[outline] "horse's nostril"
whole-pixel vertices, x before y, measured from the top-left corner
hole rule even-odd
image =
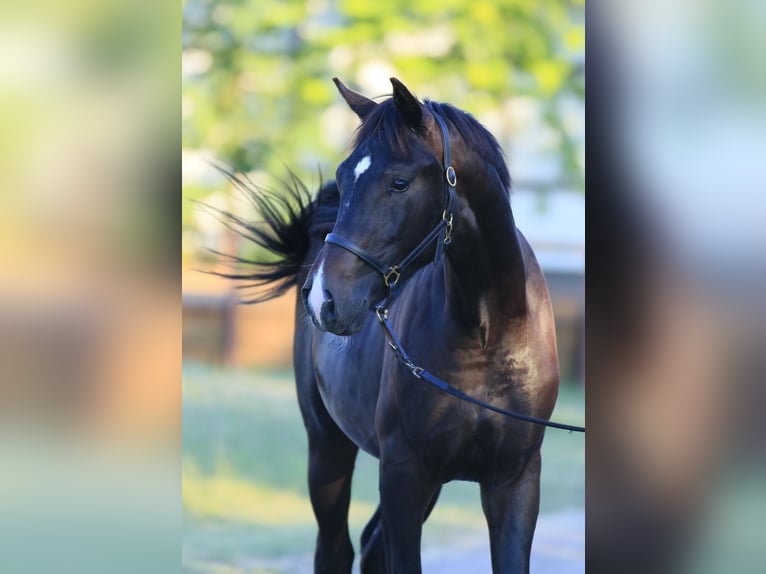
[[[324,299],[324,303],[330,305],[334,305],[333,300],[333,298],[331,292],[325,289],[326,290],[323,290]]]
[[[322,303],[320,311],[320,317],[323,324],[329,328],[336,323],[337,318],[334,303],[331,294],[325,291],[326,300]]]

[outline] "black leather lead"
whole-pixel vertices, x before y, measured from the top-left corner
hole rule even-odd
[[[531,423],[564,430],[571,432],[585,432],[585,427],[565,424],[531,416],[504,409],[482,401],[464,393],[429,371],[415,364],[403,348],[398,338],[391,327],[385,310],[377,309],[376,314],[385,332],[389,345],[400,363],[409,369],[415,377],[447,394],[464,401],[506,416]]]

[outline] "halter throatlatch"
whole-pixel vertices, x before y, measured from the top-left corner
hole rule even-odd
[[[375,307],[375,314],[385,334],[388,343],[398,361],[411,371],[416,378],[456,398],[509,417],[539,425],[584,433],[586,428],[559,423],[503,409],[487,403],[466,394],[413,362],[402,346],[388,320],[388,309],[394,298],[398,284],[405,269],[435,241],[443,235],[442,241],[437,241],[434,254],[434,262],[439,262],[443,256],[444,247],[452,242],[453,210],[456,203],[456,190],[457,178],[455,170],[451,163],[449,134],[445,121],[433,108],[429,100],[426,105],[440,127],[443,151],[442,165],[446,184],[446,202],[441,219],[422,241],[397,264],[387,265],[368,251],[335,234],[331,233],[326,236],[325,242],[338,246],[356,255],[371,266],[382,275],[386,290],[386,298]]]

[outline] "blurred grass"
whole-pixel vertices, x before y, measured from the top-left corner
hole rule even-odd
[[[305,560],[312,552],[316,532],[306,488],[307,443],[296,400],[292,370],[228,370],[197,364],[183,366],[183,455],[184,565],[188,572],[298,572],[297,559]],[[544,440],[541,513],[584,507],[584,440],[582,436],[549,429]],[[486,529],[476,483],[451,483],[445,486],[439,502],[424,530],[423,546],[445,544],[472,536],[485,536]],[[350,521],[354,543],[378,503],[377,460],[360,452],[353,482]],[[571,384],[563,384],[554,416],[563,422],[580,423],[584,420],[584,390]]]

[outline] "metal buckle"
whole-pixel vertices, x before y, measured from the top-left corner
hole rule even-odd
[[[412,374],[418,378],[422,378],[422,374],[424,370],[422,367],[416,366],[412,368]]]
[[[449,219],[447,219],[446,214],[446,209],[443,213],[443,219],[446,223],[445,232],[445,236],[443,241],[444,245],[449,245],[451,242],[451,234],[453,226],[453,216],[450,212]]]
[[[380,305],[375,308],[375,312],[378,319],[381,323],[388,319],[388,309]]]
[[[445,174],[447,182],[451,187],[455,187],[457,182],[456,177],[456,173],[453,167],[451,165],[446,168]]]
[[[397,266],[392,266],[384,276],[384,282],[387,287],[391,287],[396,285],[399,280],[400,276],[400,272]]]

